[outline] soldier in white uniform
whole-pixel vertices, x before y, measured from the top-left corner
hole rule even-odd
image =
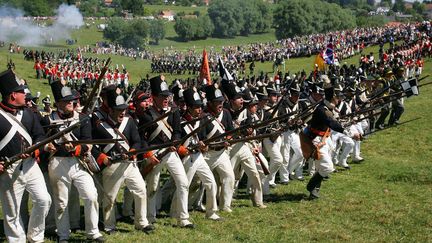
[[[217,189],[215,178],[208,165],[204,159],[203,152],[205,153],[209,148],[201,141],[205,136],[204,132],[202,131],[204,127],[200,127],[202,123],[207,122],[203,119],[191,123],[191,121],[200,117],[201,115],[203,103],[198,92],[191,88],[184,90],[183,95],[187,108],[185,114],[183,114],[182,119],[187,124],[183,125],[182,132],[182,138],[196,129],[199,129],[196,134],[186,140],[184,144],[179,148],[179,154],[184,158],[182,159],[189,182],[191,184],[194,175],[198,176],[203,185],[203,186],[206,191],[206,218],[213,220],[218,220],[222,219],[216,214],[218,208],[216,199]]]
[[[230,212],[232,211],[231,206],[232,198],[234,190],[234,180],[235,182],[234,172],[230,160],[229,154],[225,146],[220,146],[216,147],[209,147],[209,149],[205,155],[205,160],[214,174],[219,188],[219,208],[223,211]],[[214,120],[203,129],[206,140],[214,137],[233,129],[232,119],[230,112],[222,107],[225,100],[221,91],[214,85],[209,85],[204,88],[206,94],[207,104],[207,112]],[[219,139],[224,141],[224,138]]]
[[[108,107],[107,117],[96,121],[94,126],[93,133],[94,138],[99,139],[120,139],[124,140],[115,143],[98,146],[92,151],[102,169],[102,183],[106,194],[103,198],[104,218],[105,231],[110,234],[116,232],[115,200],[119,190],[124,182],[133,196],[135,207],[135,214],[134,221],[135,229],[148,233],[152,232],[156,228],[147,221],[147,200],[146,185],[133,156],[129,157],[126,153],[141,148],[141,141],[135,121],[126,115],[127,105],[120,89],[114,89],[112,88],[107,90],[106,96]]]
[[[89,239],[100,242],[105,241],[98,228],[99,214],[98,194],[92,176],[82,166],[79,161],[81,157],[88,153],[91,148],[90,146],[83,144],[75,146],[68,142],[74,140],[88,140],[92,138],[91,133],[91,122],[83,115],[74,110],[73,102],[77,97],[73,95],[72,90],[59,81],[55,81],[51,85],[52,90],[58,110],[50,115],[42,119],[42,124],[47,125],[59,123],[62,124],[57,129],[62,130],[75,123],[81,121],[80,127],[75,129],[61,138],[55,141],[57,151],[51,155],[48,167],[50,181],[53,188],[53,194],[55,209],[55,216],[59,241],[64,242],[68,241],[70,234],[70,227],[68,207],[69,201],[69,194],[72,184],[77,188],[80,198],[84,201],[85,229],[87,235]]]
[[[243,142],[233,144],[230,150],[231,163],[236,176],[236,180],[240,180],[241,171],[240,168],[243,169],[251,183],[251,190],[252,188],[251,199],[254,206],[260,208],[266,208],[263,202],[263,197],[261,179],[256,166],[256,160],[249,147]],[[243,100],[241,91],[234,83],[225,83],[222,88],[230,101],[229,106],[229,110],[233,119],[234,127],[250,124],[253,121],[247,109],[243,109]],[[242,131],[242,136],[249,136],[253,133],[253,129],[246,129],[246,131]]]
[[[25,89],[27,88],[18,77],[17,78],[11,69],[0,73],[0,90],[3,100],[0,104],[0,122],[2,125],[0,129],[0,157],[10,157],[21,154],[21,159],[7,168],[4,167],[4,162],[0,160],[0,198],[3,212],[5,236],[8,242],[44,242],[45,218],[48,213],[51,203],[51,198],[48,192],[45,184],[43,175],[35,160],[36,155],[22,154],[24,149],[45,138],[40,122],[34,113],[25,107]],[[28,191],[32,199],[33,208],[30,215],[27,235],[25,232],[23,222],[19,214],[19,210],[24,191]],[[55,148],[51,145],[45,147],[46,150],[52,150]]]
[[[144,155],[148,163],[155,166],[146,177],[148,198],[148,220],[155,223],[157,207],[155,195],[159,188],[159,180],[162,167],[166,166],[174,180],[176,188],[175,197],[173,208],[177,208],[175,216],[178,226],[188,228],[195,228],[194,224],[189,221],[188,204],[188,194],[189,182],[184,167],[174,145],[168,148],[155,151],[150,151]],[[163,76],[159,76],[154,78],[150,79],[151,91],[153,102],[153,106],[146,110],[140,118],[140,126],[153,121],[167,112],[171,112],[168,116],[143,130],[141,134],[144,147],[176,141],[181,139],[180,114],[178,110],[173,112],[169,106],[170,94],[167,83],[163,80]]]

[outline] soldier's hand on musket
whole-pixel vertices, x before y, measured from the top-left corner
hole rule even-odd
[[[152,156],[148,158],[149,163],[153,165],[159,164],[160,162],[158,158],[156,156],[152,155]]]
[[[55,152],[57,150],[54,144],[52,143],[48,143],[45,147],[45,151],[48,152]]]
[[[203,152],[203,153],[208,151],[208,147],[204,142],[200,141],[199,140],[199,145],[198,143],[200,151]]]
[[[28,154],[22,154],[18,157],[20,157],[20,159],[25,159],[30,157],[32,155]]]
[[[252,151],[254,155],[258,155],[260,151],[259,150],[258,148],[254,147],[252,150]]]
[[[69,152],[73,151],[75,148],[73,144],[71,143],[66,143],[63,145],[66,151]]]
[[[359,133],[355,133],[352,137],[354,140],[359,141],[361,139],[361,135]]]
[[[299,119],[296,121],[296,123],[298,126],[302,126],[303,124],[303,120]]]
[[[252,135],[254,130],[253,128],[247,128],[246,131],[247,135]]]
[[[105,164],[107,166],[111,166],[112,164],[111,158],[112,160],[112,158],[108,156],[106,156],[103,160],[103,164]]]
[[[296,121],[292,120],[294,119],[289,119],[288,121],[288,125],[291,126],[293,126],[294,125]]]
[[[4,165],[4,161],[0,161],[0,174],[2,174],[5,170],[6,169]]]

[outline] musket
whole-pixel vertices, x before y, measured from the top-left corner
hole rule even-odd
[[[137,129],[140,131],[141,131],[162,120],[169,116],[172,112],[173,113],[178,110],[178,108],[174,108],[169,111],[163,114],[156,119],[148,122],[142,125]]]
[[[378,98],[385,92],[396,84],[396,82],[394,82],[394,83],[380,90],[371,97],[369,98],[367,102],[363,103],[360,107],[364,107],[367,103],[369,103],[373,100]],[[417,80],[417,83],[421,81],[422,80],[426,79],[429,75],[427,75]],[[403,93],[403,91],[399,91],[401,92],[397,92],[390,95],[392,96],[397,95]],[[431,84],[432,82],[430,82],[428,83],[423,84],[416,86],[419,87],[420,87]]]
[[[63,144],[70,143],[74,145],[85,144],[108,144],[115,143],[121,141],[123,141],[123,139],[93,139],[89,140],[79,140],[63,141],[56,144],[62,145]]]
[[[366,133],[362,136],[365,136],[376,133],[380,131],[382,131],[396,126],[389,126],[387,127],[386,127],[382,129],[371,131],[367,133]],[[422,118],[423,117],[416,117],[418,118],[413,118],[413,119],[402,122],[397,125],[398,126],[402,125],[418,120]]]
[[[129,104],[129,101],[132,99],[133,95],[137,89],[137,86],[135,86],[131,93],[129,95],[125,102],[127,104]]]
[[[5,157],[4,160],[4,167],[7,168],[14,163],[20,160],[21,155],[26,154],[30,154],[42,147],[63,136],[68,133],[79,127],[83,121],[89,119],[89,117],[88,116],[83,118],[83,119],[72,125],[54,134],[49,137],[44,139],[29,147],[22,152],[11,157]]]
[[[249,128],[256,129],[258,128],[267,126],[277,121],[287,119],[291,116],[298,112],[294,111],[283,115],[282,116],[273,118],[265,121],[259,121],[244,125],[234,129],[210,138],[203,140],[204,143],[207,144],[222,138],[238,132]],[[303,111],[300,115],[303,115],[311,110],[311,109],[316,107],[319,103],[316,103],[311,105]]]
[[[150,146],[146,148],[137,149],[126,153],[128,155],[135,155],[144,153],[155,150],[159,150],[173,146],[177,146],[184,143],[186,140],[198,132],[203,128],[209,124],[212,120],[213,119],[208,119],[208,120],[195,129],[189,133],[184,137],[180,140],[173,141],[156,145]]]
[[[260,140],[271,137],[277,135],[278,135],[284,132],[285,131],[281,130],[279,131],[278,131],[270,133],[266,133],[254,136],[240,138],[238,139],[233,139],[215,143],[209,143],[208,146],[211,147],[219,147],[224,145],[225,143],[226,142],[232,145],[233,144],[241,142],[246,142],[254,140]]]
[[[175,141],[169,146],[166,147],[176,146],[184,144],[187,140],[195,134],[199,132],[199,131],[210,123],[213,119],[208,119],[202,124],[193,130],[189,133],[183,138],[179,141]],[[142,168],[141,173],[143,176],[144,177],[149,173],[150,173],[152,169],[156,166],[156,164],[148,163]],[[158,154],[157,153],[157,157],[159,160],[166,156],[170,151],[169,149],[164,149],[166,150],[162,151]],[[146,149],[149,151],[152,151],[147,149],[151,148],[150,147]]]
[[[101,71],[100,75],[97,80],[91,92],[86,101],[86,103],[83,108],[82,111],[82,113],[86,113],[90,106],[92,106],[93,100],[96,94],[96,93],[100,87],[103,79],[108,69],[108,67],[111,61],[111,58],[108,58],[104,66]]]

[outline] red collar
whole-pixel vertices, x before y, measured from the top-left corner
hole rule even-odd
[[[0,104],[0,107],[7,112],[12,113],[14,116],[17,113],[19,108],[17,107],[15,107],[10,104],[6,103],[3,100]]]

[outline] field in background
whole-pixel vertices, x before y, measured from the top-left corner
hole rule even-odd
[[[197,229],[189,230],[172,227],[175,221],[169,218],[160,218],[156,226],[158,231],[150,235],[135,231],[133,225],[119,223],[120,234],[105,237],[110,242],[191,242],[308,242],[312,241],[327,242],[432,242],[432,187],[431,152],[432,130],[430,123],[432,119],[432,86],[426,86],[420,90],[421,95],[406,100],[406,110],[401,121],[414,121],[376,133],[363,142],[362,149],[366,161],[361,165],[353,164],[351,170],[334,174],[329,181],[323,183],[322,198],[316,201],[307,201],[306,182],[295,181],[286,186],[278,186],[267,201],[268,208],[263,210],[252,208],[252,203],[242,190],[238,199],[233,201],[233,214],[220,213],[226,219],[222,223],[205,220],[203,213],[191,212],[192,219],[197,225]],[[22,54],[8,54],[6,47],[0,49],[0,69],[4,71],[7,58],[12,58],[16,65],[18,74],[29,81],[32,92],[41,91],[43,95],[51,93],[49,87],[45,80],[34,80],[33,62],[24,61]],[[180,43],[173,42],[175,48],[190,48],[195,45],[198,51],[203,47],[252,42],[271,40],[270,36],[260,35],[242,39],[238,38],[231,40],[210,39],[203,42]],[[137,82],[140,75],[144,76],[150,72],[150,63],[146,61],[134,61],[126,57],[112,56],[113,63],[125,64],[132,76],[132,82]],[[296,72],[302,70],[311,71],[314,57],[287,60],[286,71]],[[78,44],[92,44],[101,38],[101,33],[92,28],[73,33],[78,39]],[[256,71],[271,71],[271,63],[257,63]],[[431,59],[426,59],[424,75],[432,74]],[[51,50],[69,47],[59,42],[58,44],[47,48]],[[346,61],[349,64],[358,64],[358,55]],[[85,240],[84,232],[74,234],[75,239]],[[158,48],[167,47],[170,40],[164,40]],[[377,47],[365,49],[366,54],[373,50],[377,54]],[[167,80],[171,81],[178,76],[167,75]],[[422,82],[431,82],[430,77]],[[121,193],[119,199],[120,203],[122,199]]]

